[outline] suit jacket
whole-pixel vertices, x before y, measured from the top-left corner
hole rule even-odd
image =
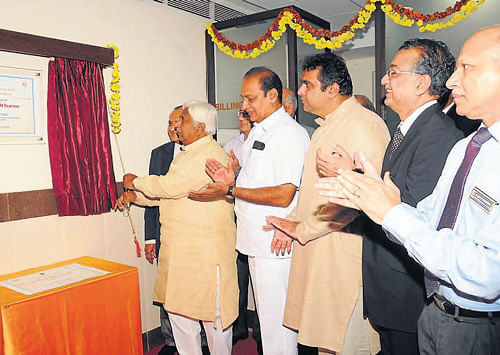
[[[482,121],[480,120],[476,120],[470,119],[465,116],[459,115],[456,111],[456,105],[455,104],[447,111],[446,115],[453,119],[457,128],[463,132],[465,136],[467,136],[478,129]]]
[[[168,171],[173,158],[175,143],[173,142],[169,142],[152,150],[149,167],[149,175],[165,175]],[[144,217],[145,227],[145,240],[156,239],[156,255],[159,255],[160,241],[160,232],[159,209],[158,205],[153,207],[145,207]]]
[[[363,243],[363,261],[364,311],[374,325],[401,331],[416,332],[417,321],[426,300],[422,267],[409,257],[404,247],[389,241],[381,227],[370,221],[366,228]],[[414,207],[421,200],[432,192],[440,175],[449,151],[459,139],[463,138],[462,132],[457,129],[453,121],[442,113],[439,105],[435,104],[424,110],[412,125],[392,158],[389,158],[390,151],[389,147],[385,154],[382,167],[382,177],[386,171],[390,171],[391,178],[401,191],[401,201]]]

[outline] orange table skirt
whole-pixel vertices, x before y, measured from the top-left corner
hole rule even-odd
[[[142,346],[138,273],[136,268],[91,257],[83,257],[64,262],[1,276],[0,281],[33,273],[68,264],[75,263],[108,271],[107,274],[32,295],[25,295],[0,286],[0,354],[11,355],[37,355],[48,354],[52,355],[133,354],[142,354]]]

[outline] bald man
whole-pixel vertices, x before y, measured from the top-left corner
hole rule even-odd
[[[296,119],[295,115],[298,105],[297,98],[295,94],[291,89],[287,88],[283,88],[283,96],[282,100],[283,104],[283,107],[288,114],[293,118]],[[300,123],[302,127],[306,130],[310,138],[311,138],[313,134],[316,129],[315,127],[310,126]]]
[[[482,123],[478,131],[457,143],[450,152],[440,178],[433,193],[414,207],[401,203],[400,192],[387,174],[383,180],[378,177],[362,153],[357,156],[358,165],[364,169],[364,175],[343,171],[339,179],[330,181],[334,190],[321,192],[332,197],[333,201],[361,209],[375,222],[381,224],[389,239],[404,246],[410,256],[423,266],[426,276],[426,290],[430,300],[421,315],[418,325],[419,354],[429,355],[480,354],[500,354],[500,171],[497,165],[500,149],[500,24],[479,31],[470,37],[463,46],[454,72],[447,82],[457,107],[457,113],[475,119],[481,119]]]

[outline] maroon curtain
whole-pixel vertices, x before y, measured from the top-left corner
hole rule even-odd
[[[113,206],[117,196],[112,161],[105,93],[102,72],[99,64],[63,58],[57,58],[49,63],[48,88],[48,131],[49,149],[53,186],[60,216],[98,214],[109,211]]]

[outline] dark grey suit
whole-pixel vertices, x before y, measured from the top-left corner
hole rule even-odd
[[[168,171],[171,163],[173,159],[175,143],[169,142],[154,149],[151,153],[149,168],[149,175],[159,175],[157,176],[165,175]],[[160,241],[160,231],[159,212],[159,208],[157,207],[145,207],[144,219],[145,225],[145,239],[147,240],[156,239],[156,255],[159,255]]]
[[[406,252],[405,248],[389,241],[380,226],[370,222],[367,226],[363,243],[363,262],[364,312],[381,335],[381,339],[384,355],[395,354],[399,355],[418,354],[416,335],[417,321],[425,302],[425,289],[423,279],[423,270]],[[447,155],[453,146],[463,135],[456,127],[451,119],[443,114],[438,103],[424,110],[412,125],[392,158],[388,147],[385,155],[382,168],[382,176],[388,170],[394,183],[400,188],[402,202],[414,206],[421,200],[432,192],[444,166]],[[404,332],[402,340],[388,347],[384,342],[385,331]]]

